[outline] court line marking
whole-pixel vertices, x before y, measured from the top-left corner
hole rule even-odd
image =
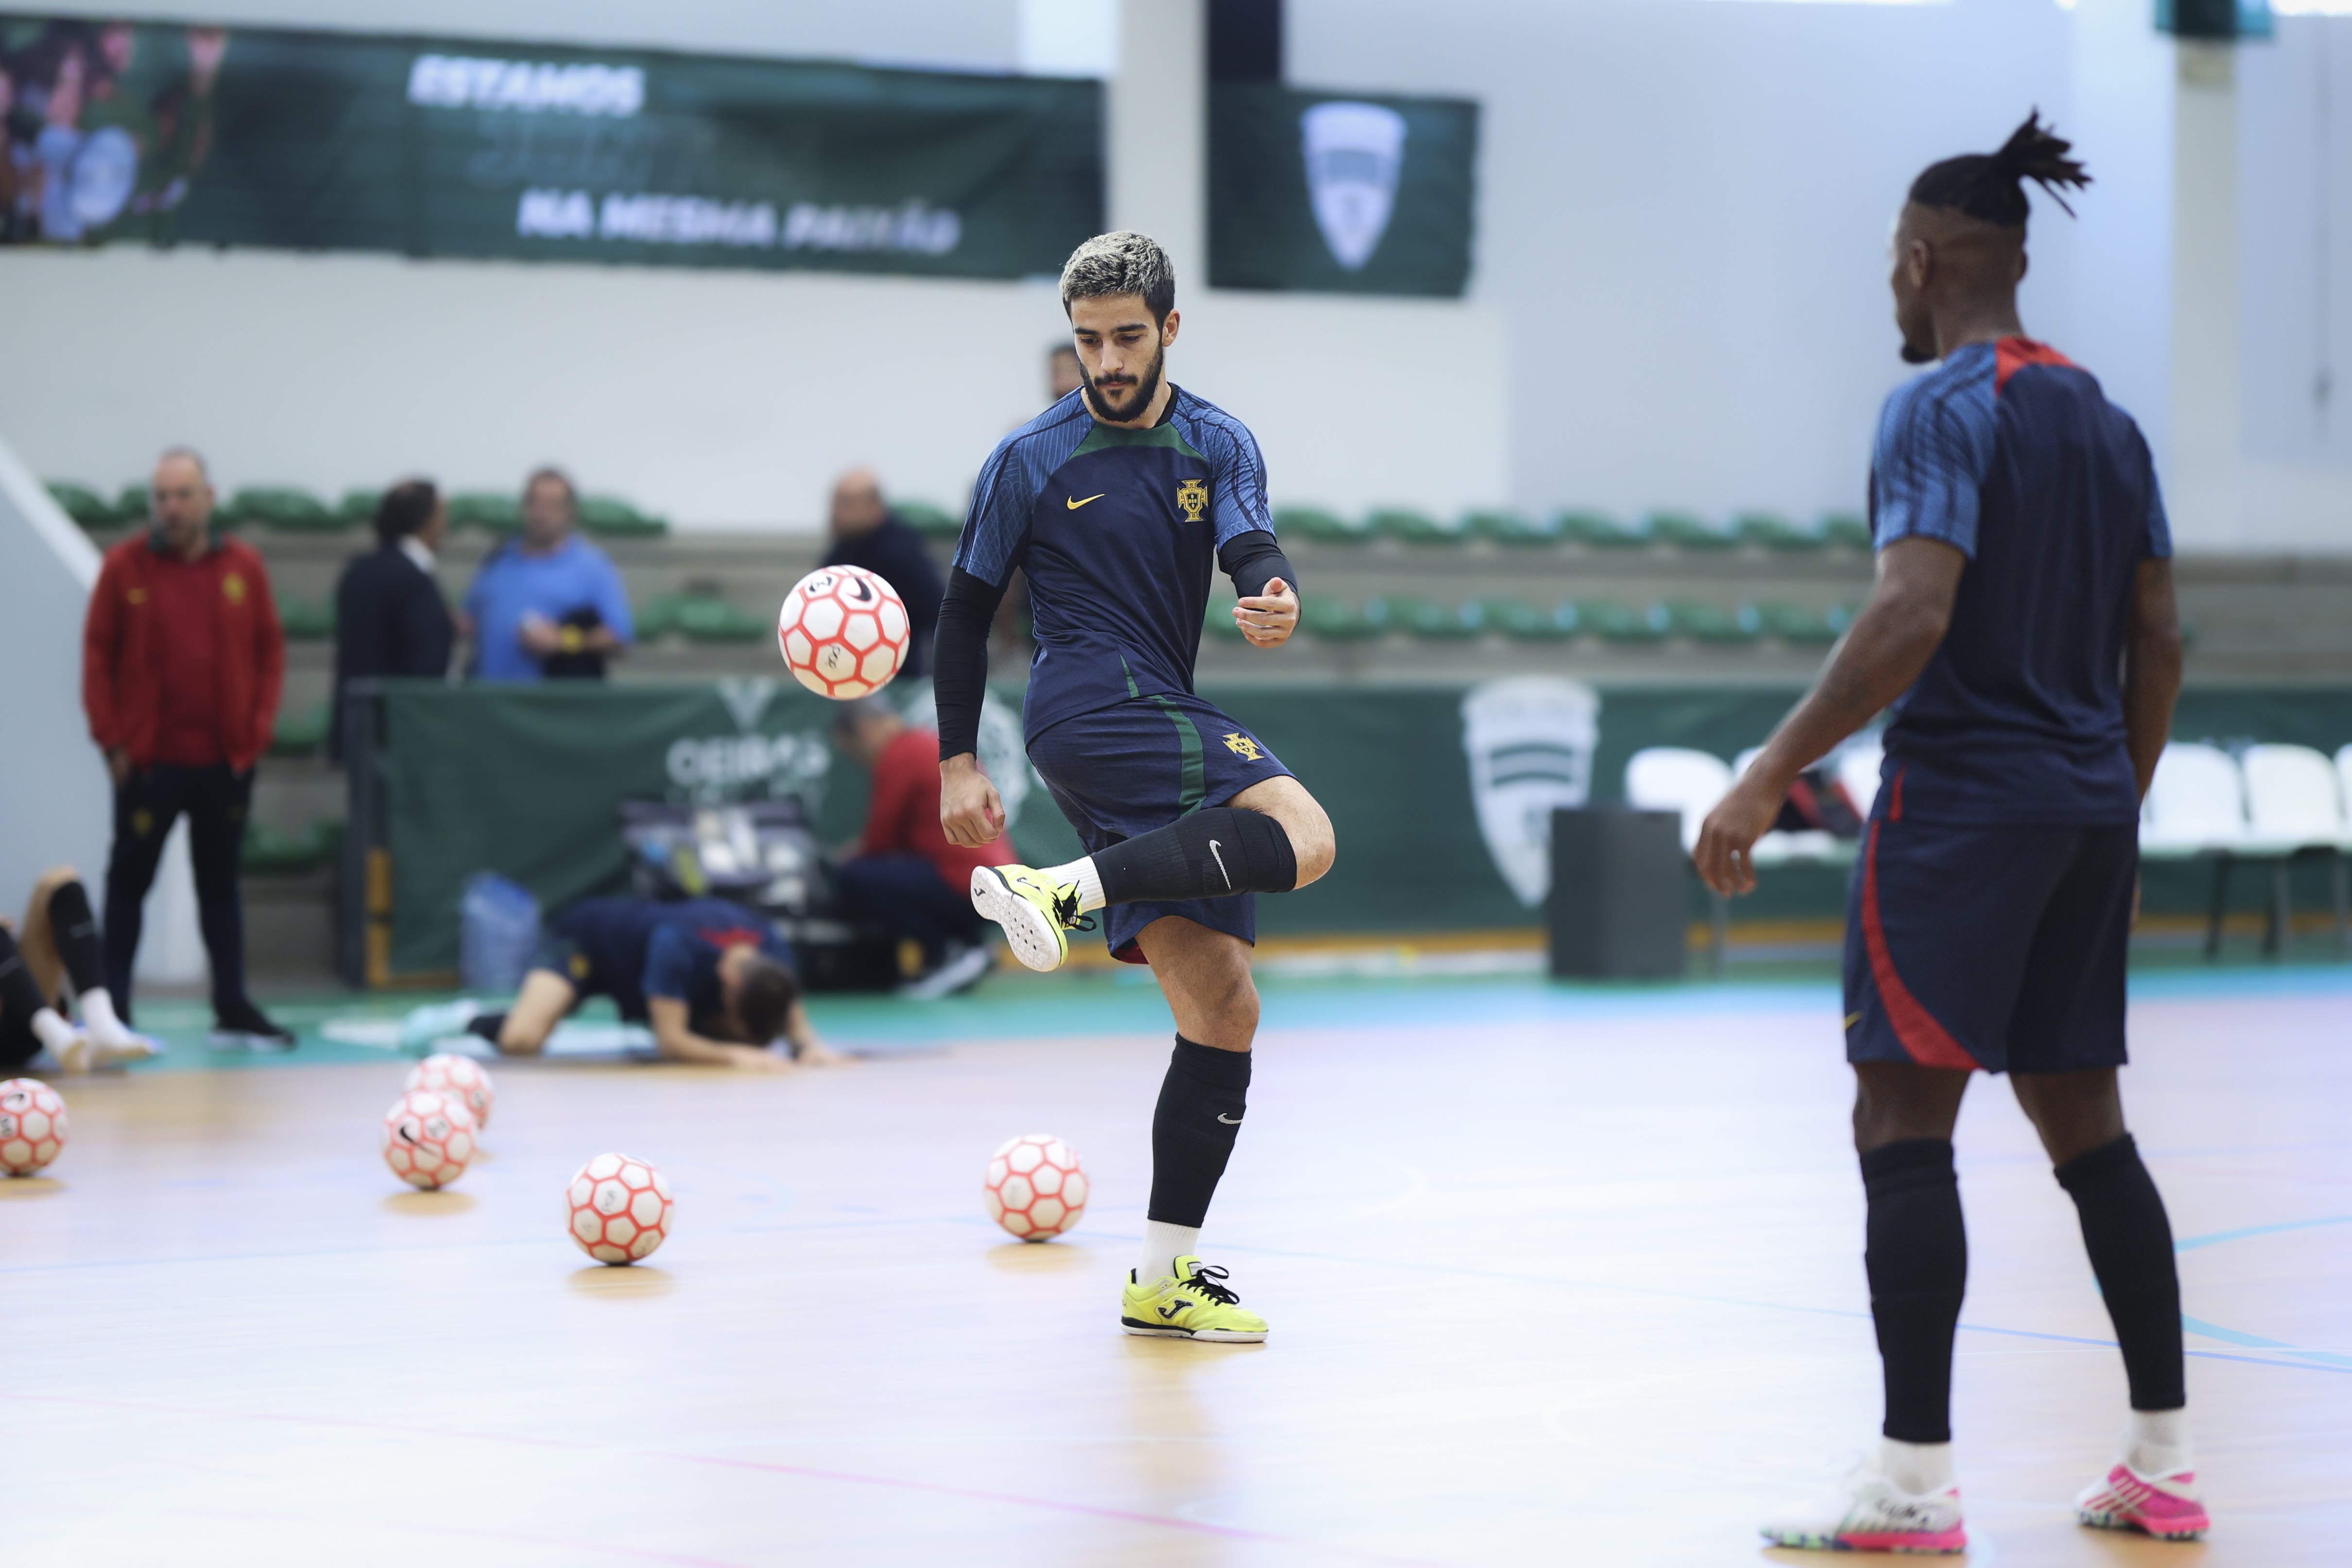
[[[2179,1253],[2219,1244],[2268,1235],[2316,1227],[2352,1224],[2352,1215],[2275,1223],[2205,1235],[2176,1241],[2174,1250]]]
[[[562,1548],[566,1550],[675,1565],[678,1568],[752,1568],[749,1563],[572,1538],[460,1526],[414,1517],[403,1517],[401,1529],[478,1540]],[[342,1528],[344,1521],[290,1513],[212,1509],[191,1510],[185,1517],[248,1523],[259,1521]]]
[[[982,1501],[1344,1556],[1398,1568],[1448,1568],[1433,1560],[1400,1557],[1297,1536],[1134,1510],[895,1477],[825,1469],[792,1464],[653,1449],[638,1449],[566,1439],[473,1430],[459,1431],[355,1418],[197,1407],[163,1403],[0,1391],[0,1400],[143,1412],[215,1420],[225,1417],[263,1423],[524,1446],[602,1455],[639,1457]]]

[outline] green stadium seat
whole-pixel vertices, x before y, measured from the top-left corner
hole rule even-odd
[[[755,641],[772,633],[772,624],[759,616],[748,614],[724,599],[705,595],[679,595],[674,602],[674,626],[690,641],[704,643],[735,643]]]
[[[954,539],[961,533],[962,521],[957,514],[928,502],[893,500],[889,509],[925,537],[934,539]]]
[[[116,520],[124,524],[145,524],[151,517],[149,488],[144,483],[127,486],[120,492],[113,508]]]
[[[1869,521],[1860,515],[1849,513],[1832,513],[1822,519],[1821,533],[1826,543],[1839,547],[1867,551],[1872,549],[1874,543]]]
[[[118,521],[116,510],[94,491],[81,485],[68,481],[47,481],[45,488],[50,496],[75,523],[85,530],[109,526]]]
[[[636,637],[641,643],[656,641],[676,629],[676,595],[664,595],[652,597],[632,608],[632,618]]]
[[[1559,513],[1554,520],[1554,529],[1558,537],[1589,547],[1609,549],[1633,549],[1645,547],[1650,542],[1645,532],[1624,525],[1606,513],[1589,510],[1571,510]]]
[[[1639,609],[1614,601],[1587,600],[1576,605],[1579,628],[1593,633],[1612,643],[1656,643],[1670,635],[1671,626],[1663,605]]]
[[[1549,610],[1517,599],[1489,599],[1481,606],[1485,626],[1514,639],[1530,641],[1561,641],[1574,637],[1580,628],[1578,606],[1565,603]]]
[[[1654,511],[1646,516],[1646,531],[1652,539],[1685,551],[1707,551],[1729,549],[1739,543],[1733,534],[1713,526],[1693,514],[1675,511]]]
[[[1216,639],[1239,643],[1246,640],[1233,615],[1234,604],[1230,601],[1216,600],[1211,603],[1204,615],[1203,630],[1206,635]]]
[[[355,488],[345,490],[336,508],[337,512],[348,525],[372,525],[384,492],[379,489]]]
[[[1285,507],[1274,512],[1275,530],[1278,537],[1300,537],[1324,543],[1364,543],[1375,537],[1370,529],[1360,523],[1351,523],[1328,511],[1312,508]]]
[[[1414,510],[1391,508],[1373,511],[1366,520],[1366,527],[1371,531],[1412,545],[1452,545],[1465,542],[1468,536],[1459,522],[1447,524],[1426,513]]]
[[[668,533],[667,521],[638,511],[630,502],[616,497],[593,495],[582,498],[579,508],[580,522],[590,533],[606,537],[659,537]]]
[[[1733,527],[1734,536],[1742,542],[1780,552],[1794,552],[1816,551],[1823,547],[1824,542],[1820,532],[1801,529],[1777,514],[1748,511],[1735,518]]]
[[[1669,629],[1675,635],[1708,644],[1735,645],[1753,643],[1761,634],[1761,619],[1752,606],[1741,606],[1738,612],[1727,612],[1716,606],[1695,601],[1671,601],[1663,605]]]
[[[341,850],[343,825],[334,821],[320,821],[299,833],[289,833],[249,821],[241,846],[241,868],[250,875],[300,875],[333,862]]]
[[[324,746],[329,728],[329,714],[327,702],[323,699],[299,713],[292,713],[281,709],[274,726],[269,752],[272,756],[301,756],[315,753]]]
[[[1483,605],[1475,601],[1457,607],[1448,607],[1414,597],[1394,596],[1385,600],[1389,622],[1417,637],[1433,640],[1456,640],[1479,637],[1487,629]]]
[[[1377,598],[1361,606],[1346,600],[1318,595],[1307,595],[1302,605],[1302,628],[1311,636],[1330,640],[1360,640],[1378,637],[1389,629],[1387,604]]]
[[[246,487],[234,493],[224,510],[228,519],[236,522],[257,522],[278,531],[336,531],[347,527],[347,521],[310,492],[291,486]]]
[[[1850,618],[1841,607],[1821,612],[1782,603],[1765,603],[1750,606],[1763,633],[1796,644],[1819,645],[1833,642]]]
[[[306,600],[289,597],[278,600],[277,607],[282,629],[289,640],[311,641],[332,639],[336,628],[336,615],[332,604],[315,605]]]
[[[452,495],[448,501],[452,527],[472,526],[502,535],[519,530],[521,522],[520,502],[513,493],[470,491]]]
[[[1486,510],[1467,514],[1462,521],[1465,535],[1485,537],[1501,544],[1514,546],[1539,546],[1556,544],[1562,537],[1558,517],[1536,518],[1514,511]]]

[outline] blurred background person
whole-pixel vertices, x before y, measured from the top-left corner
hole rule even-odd
[[[878,479],[871,470],[858,467],[845,472],[836,481],[830,504],[828,552],[821,564],[856,566],[880,575],[897,590],[908,610],[911,633],[904,676],[927,676],[944,584],[918,531],[887,508]]]
[[[532,472],[524,488],[520,531],[483,560],[465,599],[459,631],[473,644],[469,673],[485,681],[532,682],[546,679],[602,679],[608,660],[635,640],[633,618],[620,574],[603,549],[578,535],[578,494],[570,478],[559,468],[546,466]]]
[[[970,889],[974,868],[1014,863],[1018,857],[1008,834],[975,849],[951,846],[941,826],[938,735],[911,724],[878,693],[844,704],[831,725],[835,745],[873,775],[867,820],[860,838],[834,868],[835,890],[846,912],[887,928],[900,942],[913,941],[923,949],[924,972],[903,990],[910,996],[929,997],[960,993],[978,984],[994,964],[987,923],[972,906]]]
[[[1047,364],[1048,395],[1049,405],[1081,388],[1083,381],[1078,356],[1073,344],[1066,341],[1057,342],[1049,350]]]
[[[351,681],[386,678],[442,679],[448,670],[455,636],[454,622],[436,578],[437,554],[448,529],[448,508],[431,480],[413,479],[394,486],[382,497],[373,521],[378,548],[350,559],[339,579],[336,595],[336,645],[329,735],[330,756],[340,762],[346,689]]]
[[[103,979],[102,937],[84,885],[72,867],[59,866],[40,875],[20,924],[0,917],[0,1075],[15,1076],[46,1047],[66,1072],[78,1073],[150,1058],[159,1053],[157,1043],[130,1031],[116,1015]],[[79,1026],[66,1021],[68,991],[79,1017]]]
[[[151,528],[110,548],[90,597],[84,634],[83,697],[92,735],[103,752],[114,789],[113,839],[106,877],[105,982],[125,1022],[131,1017],[131,980],[147,896],[173,823],[186,814],[202,932],[209,959],[215,1042],[265,1049],[291,1049],[296,1037],[263,1015],[246,993],[240,857],[257,762],[268,745],[283,685],[285,643],[262,558],[243,542],[212,535],[214,492],[201,457],[183,447],[164,453],[150,481]]]

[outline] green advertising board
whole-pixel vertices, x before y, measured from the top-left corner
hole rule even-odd
[[[1333,873],[1307,890],[1259,901],[1260,930],[1267,935],[1528,928],[1539,922],[1549,883],[1548,833],[1554,808],[1619,801],[1626,762],[1643,746],[1690,746],[1726,757],[1761,741],[1796,697],[1795,690],[1595,687],[1559,678],[1521,676],[1460,689],[1237,687],[1208,694],[1293,769],[1329,810],[1340,849]],[[387,683],[379,830],[394,872],[392,972],[415,974],[455,967],[459,891],[472,872],[494,869],[520,882],[548,904],[627,885],[615,808],[628,799],[714,802],[792,796],[807,806],[821,842],[845,845],[861,828],[867,792],[863,771],[834,752],[826,731],[835,709],[786,679],[671,687],[557,682],[537,687]],[[2352,689],[2189,691],[2180,704],[2176,734],[2226,745],[2267,740],[2333,749],[2352,741]],[[1005,801],[1017,852],[1035,864],[1062,863],[1082,849],[1022,753],[1017,690],[995,693],[982,719],[981,756]],[[1843,908],[1845,874],[1833,865],[1772,868],[1739,919],[1836,917]],[[2210,884],[2201,866],[2150,866],[2147,906],[2158,913],[2197,913]],[[929,722],[929,692],[913,685],[901,693],[912,718]],[[2261,908],[2262,878],[2240,878],[2243,907]],[[1693,878],[1692,917],[1706,908]]]
[[[11,156],[0,159],[0,237],[22,243],[197,242],[227,246],[999,278],[1055,273],[1074,246],[1102,227],[1102,88],[1088,81],[499,42],[88,21],[0,14],[0,87]]]
[[[1444,99],[1318,92],[1257,83],[1219,83],[1211,89],[1208,130],[1210,279],[1217,288],[1457,297],[1466,289],[1472,263],[1479,116],[1475,102]]]

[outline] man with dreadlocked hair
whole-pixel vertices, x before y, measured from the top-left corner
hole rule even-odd
[[[1851,892],[1844,964],[1847,1054],[1858,1078],[1853,1125],[1867,1200],[1865,1267],[1884,1371],[1885,1412],[1880,1452],[1822,1506],[1763,1532],[1785,1546],[1958,1552],[1967,1545],[1950,1454],[1949,1390],[1967,1251],[1950,1138],[1971,1073],[2008,1071],[2078,1216],[2126,1365],[2132,1409],[2122,1456],[2075,1503],[2083,1523],[2190,1540],[2209,1528],[2189,1458],[2178,1281],[2164,1205],[2124,1123],[2116,1070],[2125,1060],[2125,969],[2137,875],[2137,816],[2167,738],[2182,664],[2165,518],[2145,440],[2090,375],[2022,332],[2015,292],[2026,270],[2027,179],[2058,200],[2090,178],[2034,115],[1997,153],[1936,163],[1914,183],[1894,232],[1892,288],[1905,360],[1934,366],[1888,397],[1878,426],[1871,484],[1878,574],[1870,598],[1821,677],[1704,826],[1694,855],[1703,879],[1725,894],[1754,888],[1752,848],[1801,771],[1888,709],[1883,777]]]

